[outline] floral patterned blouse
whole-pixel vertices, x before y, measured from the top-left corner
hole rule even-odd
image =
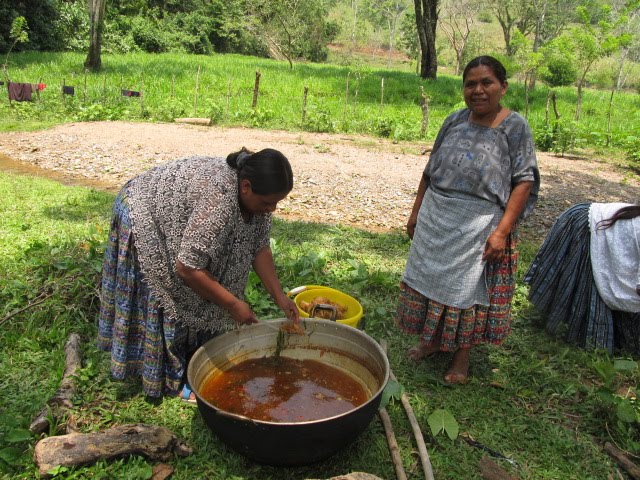
[[[207,270],[227,289],[239,298],[243,298],[250,270],[257,251],[269,245],[271,214],[255,215],[248,221],[243,220],[239,206],[237,173],[226,162],[225,158],[211,157],[191,157],[161,165],[133,178],[126,186],[135,244],[141,271],[153,294],[158,296],[167,316],[171,319],[197,329],[215,332],[225,331],[233,327],[233,321],[223,308],[200,297],[176,275],[176,259],[189,267]]]

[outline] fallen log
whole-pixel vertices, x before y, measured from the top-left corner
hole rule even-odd
[[[49,471],[57,466],[78,466],[92,464],[99,460],[116,458],[131,455],[141,455],[151,460],[164,462],[173,458],[174,454],[186,457],[192,453],[191,448],[168,429],[163,427],[143,424],[128,424],[92,433],[74,433],[58,436],[46,437],[35,444],[34,459],[41,476],[46,476]]]
[[[610,443],[606,441],[604,448],[605,451],[627,472],[632,479],[636,480],[640,480],[640,468],[634,463],[620,450]]]
[[[73,406],[72,399],[75,393],[76,388],[75,381],[75,375],[82,363],[82,356],[80,342],[80,336],[75,333],[71,333],[64,347],[65,355],[65,369],[60,386],[53,397],[48,400],[45,406],[31,424],[29,428],[32,433],[40,434],[48,430],[50,426],[49,418],[53,418],[57,420],[63,419],[67,410]],[[71,419],[67,419],[66,424],[67,433],[76,429]]]
[[[176,118],[173,122],[180,123],[191,124],[195,125],[210,126],[211,124],[211,119],[207,118]]]

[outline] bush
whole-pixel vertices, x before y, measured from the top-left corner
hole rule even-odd
[[[330,133],[336,131],[336,126],[331,114],[328,110],[321,107],[317,107],[312,105],[309,108],[305,123],[302,127],[306,130],[314,132],[323,132]]]
[[[84,51],[88,48],[89,17],[85,2],[61,2],[59,8],[59,17],[56,23],[59,34],[63,40],[63,49],[71,51]]]
[[[154,19],[152,19],[141,17],[135,17],[132,22],[131,27],[131,33],[133,40],[138,47],[143,51],[151,53],[161,53],[169,51],[169,46],[164,33],[157,25]]]
[[[552,87],[561,86],[567,86],[573,84],[577,77],[577,69],[572,59],[568,57],[559,55],[546,59],[546,64],[541,70],[541,76],[542,80]]]
[[[170,42],[173,45],[172,50],[177,50],[195,54],[208,54],[213,53],[214,48],[207,34],[215,28],[211,19],[197,12],[183,13],[173,15],[168,21],[165,21],[163,27],[169,32]]]
[[[640,136],[630,136],[625,139],[624,144],[624,149],[626,153],[626,158],[629,162],[629,167],[640,174]]]

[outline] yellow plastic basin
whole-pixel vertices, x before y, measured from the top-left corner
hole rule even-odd
[[[325,297],[331,301],[346,307],[345,319],[335,320],[339,323],[345,324],[352,327],[357,328],[359,322],[363,315],[363,309],[360,303],[356,299],[345,293],[333,288],[316,285],[306,285],[292,289],[288,294],[293,297],[301,317],[308,318],[309,314],[302,310],[300,306],[300,301],[310,302],[317,297]]]

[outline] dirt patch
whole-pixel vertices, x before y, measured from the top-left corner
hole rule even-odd
[[[223,156],[244,146],[253,150],[269,147],[281,150],[291,161],[295,177],[294,191],[280,205],[276,215],[282,218],[352,226],[373,231],[387,231],[403,229],[412,205],[421,173],[428,159],[427,145],[423,143],[395,143],[386,140],[362,136],[320,134],[235,128],[203,127],[179,124],[162,124],[119,122],[68,123],[41,132],[10,132],[0,134],[0,153],[27,166],[30,173],[49,174],[66,183],[89,184],[94,187],[116,190],[129,178],[153,166],[173,159],[194,155],[212,155]],[[637,202],[640,198],[640,179],[618,169],[613,165],[600,159],[560,157],[539,152],[538,157],[542,181],[541,194],[535,213],[524,224],[524,235],[541,240],[559,214],[570,205],[580,202]],[[20,165],[5,163],[0,162],[0,168],[17,170]]]

